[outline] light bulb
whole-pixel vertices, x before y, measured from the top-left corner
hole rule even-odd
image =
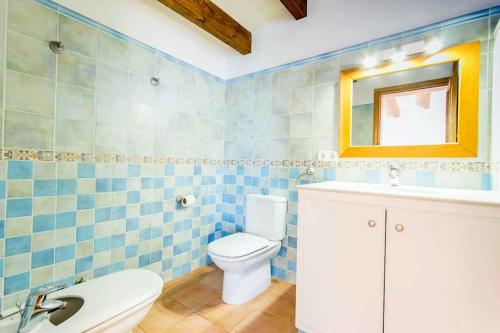
[[[399,52],[394,53],[392,57],[392,61],[395,63],[397,63],[401,62],[406,59],[406,54],[403,52],[401,51],[397,51]]]
[[[438,52],[441,48],[441,43],[438,39],[434,39],[432,40],[426,44],[425,49],[426,52],[430,54],[432,54]]]

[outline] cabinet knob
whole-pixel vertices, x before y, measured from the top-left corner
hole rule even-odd
[[[368,222],[368,226],[372,228],[376,226],[376,221],[373,220],[369,220]]]
[[[404,226],[401,224],[396,224],[395,226],[395,230],[399,232],[405,231],[404,230]]]

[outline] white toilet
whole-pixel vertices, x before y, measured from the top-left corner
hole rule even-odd
[[[246,195],[246,209],[245,232],[236,233],[217,240],[208,245],[208,253],[216,265],[224,271],[223,286],[223,301],[229,304],[244,304],[268,288],[271,283],[271,271],[270,260],[280,251],[281,241],[285,236],[287,207],[287,199],[283,197],[259,195]]]

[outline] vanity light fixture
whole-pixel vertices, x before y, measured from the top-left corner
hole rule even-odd
[[[398,51],[394,53],[391,58],[394,63],[399,63],[405,60],[406,56],[406,54],[402,51]]]
[[[408,43],[403,44],[399,47],[394,47],[385,49],[378,51],[376,55],[371,55],[364,58],[362,62],[362,67],[365,69],[371,69],[375,67],[380,63],[388,61],[391,61],[395,64],[399,64],[404,62],[404,60],[413,55],[420,54],[425,52],[430,53],[430,52],[435,53],[441,50],[441,44],[438,39],[433,39],[427,43],[423,40],[420,40]]]
[[[441,50],[442,45],[440,40],[436,39],[433,39],[426,44],[425,49],[426,53],[431,54],[433,54]]]
[[[363,61],[363,67],[368,69],[371,68],[375,67],[377,63],[377,61],[376,57],[372,56],[367,56]]]

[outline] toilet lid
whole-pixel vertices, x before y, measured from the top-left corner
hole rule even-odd
[[[208,251],[216,255],[227,257],[239,257],[247,255],[260,250],[270,245],[270,241],[264,238],[257,236],[245,233],[236,233],[225,237],[218,239],[208,245]]]

